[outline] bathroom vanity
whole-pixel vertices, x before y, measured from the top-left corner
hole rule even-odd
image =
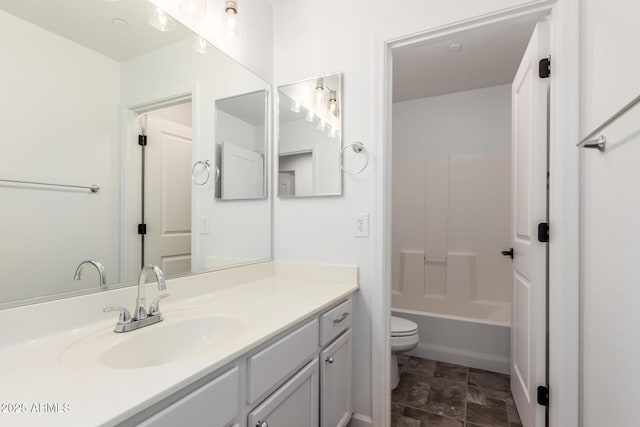
[[[9,345],[0,348],[0,366],[4,367],[0,401],[24,405],[25,410],[0,414],[0,422],[8,421],[11,425],[84,426],[88,425],[165,426],[274,427],[345,426],[351,418],[353,294],[358,290],[356,267],[307,265],[276,262],[267,262],[166,281],[170,297],[162,309],[164,321],[129,333],[113,333],[116,315],[102,313],[101,307],[117,300],[122,306],[135,300],[132,287],[1,311],[0,320],[13,325],[20,316],[52,319],[38,331],[33,325],[9,333]],[[58,403],[69,410],[36,414],[31,410],[34,402]],[[76,325],[83,312],[90,320]],[[29,340],[19,339],[22,334],[34,334]],[[158,292],[148,283],[148,293]]]

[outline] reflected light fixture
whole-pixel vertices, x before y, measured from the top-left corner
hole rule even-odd
[[[238,25],[237,21],[238,17],[238,0],[224,0],[224,10],[226,18],[227,36],[230,40],[236,40],[239,38],[238,31]]]
[[[293,100],[291,104],[291,111],[295,113],[299,113],[301,109],[300,103],[298,101],[294,100]]]
[[[321,78],[316,81],[315,93],[315,97],[316,101],[318,104],[322,104],[324,100],[324,82],[322,78]]]
[[[186,15],[206,14],[206,0],[181,0],[179,8],[182,13]]]
[[[319,131],[323,131],[325,130],[327,125],[325,121],[321,118],[318,123],[317,128]]]
[[[328,104],[329,112],[334,115],[337,115],[337,95],[335,90],[330,90]]]
[[[308,109],[305,120],[308,122],[313,122],[315,117],[312,111]]]
[[[194,35],[192,39],[192,49],[196,52],[202,54],[206,54],[207,45],[207,41],[201,37],[196,35]]]
[[[164,32],[172,30],[175,26],[175,21],[165,12],[161,9],[150,3],[148,3],[148,21],[150,25],[160,31]]]

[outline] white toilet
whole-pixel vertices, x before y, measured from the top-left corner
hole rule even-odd
[[[398,353],[406,352],[415,348],[419,342],[418,329],[417,324],[409,320],[400,317],[392,316],[391,319],[391,360],[390,373],[391,371],[390,382],[391,388],[394,389],[397,387],[399,382]]]

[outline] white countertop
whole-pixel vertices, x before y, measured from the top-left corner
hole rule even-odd
[[[358,289],[356,267],[311,266],[275,263],[275,275],[226,286],[215,282],[232,274],[228,271],[216,277],[215,272],[201,275],[189,281],[196,283],[190,296],[187,283],[178,291],[179,297],[164,300],[161,309],[166,322],[191,310],[202,311],[236,319],[243,323],[240,330],[222,342],[213,350],[168,364],[134,369],[114,369],[101,365],[97,360],[99,356],[89,349],[70,360],[64,356],[66,350],[84,336],[113,330],[117,315],[101,316],[78,329],[63,328],[50,334],[0,347],[0,425],[21,426],[92,426],[117,424],[221,367],[299,322],[321,312]],[[19,319],[25,310],[1,314],[0,322],[46,322],[47,314],[56,309],[66,310],[70,308],[68,301],[47,303],[40,320],[37,305],[28,307],[30,317]],[[207,288],[207,280],[213,284],[214,292],[194,294]],[[174,286],[180,286],[179,279],[167,282],[170,295]],[[115,340],[140,332],[135,331],[124,334],[113,334]],[[27,412],[14,413],[18,404]],[[100,294],[93,294],[94,306]],[[11,328],[13,324],[3,324],[1,328]]]

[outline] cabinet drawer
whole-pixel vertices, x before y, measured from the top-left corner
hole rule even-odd
[[[144,427],[173,427],[178,426],[201,427],[225,427],[240,413],[239,369],[236,367],[176,402],[138,425]]]
[[[344,331],[351,328],[353,315],[352,310],[352,299],[349,299],[328,312],[322,315],[321,320],[321,346],[324,346],[330,342]]]
[[[302,369],[290,380],[270,395],[268,399],[251,412],[248,416],[248,427],[260,426],[264,423],[269,426],[276,427],[318,427],[318,392],[319,388],[318,371],[318,362],[316,358]]]
[[[314,319],[313,321],[291,333],[248,359],[248,403],[253,403],[266,392],[298,369],[318,348],[318,320]]]

